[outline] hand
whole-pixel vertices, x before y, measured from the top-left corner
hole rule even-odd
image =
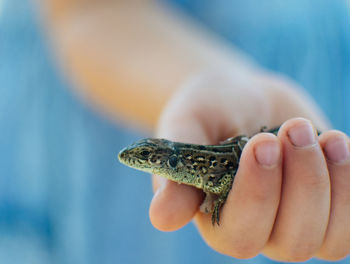
[[[176,230],[189,222],[194,217],[196,225],[206,242],[217,251],[238,258],[249,258],[261,253],[275,260],[288,261],[303,261],[315,256],[327,260],[335,260],[345,257],[350,251],[350,173],[349,138],[339,131],[327,131],[317,138],[312,123],[320,130],[325,130],[327,126],[321,114],[307,97],[299,92],[297,87],[289,81],[270,74],[258,72],[249,72],[246,76],[231,74],[206,74],[193,80],[175,94],[165,110],[159,122],[158,136],[177,141],[204,144],[216,144],[222,140],[240,134],[250,135],[260,130],[262,126],[274,127],[283,124],[277,136],[271,134],[263,133],[254,136],[244,149],[234,183],[227,200],[221,211],[220,226],[211,226],[211,215],[203,214],[198,210],[204,196],[200,190],[179,184],[154,176],[154,184],[155,194],[150,207],[150,218],[156,228],[166,231]]]

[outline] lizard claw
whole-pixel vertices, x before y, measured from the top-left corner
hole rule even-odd
[[[215,223],[219,226],[220,216],[220,210],[222,206],[224,203],[224,199],[219,199],[215,201],[214,205],[214,209],[212,215],[212,224],[214,227]]]

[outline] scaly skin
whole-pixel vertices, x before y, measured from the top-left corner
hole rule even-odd
[[[244,136],[238,136],[227,140],[219,145],[198,145],[175,142],[163,139],[143,139],[136,142],[120,151],[118,157],[121,163],[136,169],[161,176],[178,183],[193,186],[202,190],[206,193],[206,197],[200,208],[202,212],[208,213],[212,213],[212,224],[219,223],[220,215],[219,217],[220,209],[225,202],[233,183],[236,172],[238,168],[240,158],[243,148],[248,141],[248,137]],[[279,128],[266,131],[277,134]]]

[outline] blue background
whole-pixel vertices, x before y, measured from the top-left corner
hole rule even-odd
[[[0,263],[195,263],[270,263],[267,259],[261,256],[249,261],[235,260],[217,253],[205,245],[192,223],[177,232],[163,233],[152,228],[148,218],[148,206],[152,196],[150,179],[147,175],[131,170],[117,163],[116,154],[121,148],[144,135],[109,122],[90,109],[74,95],[55,67],[44,36],[41,31],[33,5],[27,0],[5,0],[0,20]],[[288,75],[308,90],[338,129],[350,132],[349,104],[350,52],[349,13],[344,1],[305,0],[301,1],[265,1],[260,3],[250,0],[230,1],[186,0],[174,2],[187,13],[249,54],[264,67]]]

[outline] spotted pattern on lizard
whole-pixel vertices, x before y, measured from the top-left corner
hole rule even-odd
[[[238,166],[240,157],[243,149],[249,138],[243,135],[237,137],[231,138],[218,145],[202,145],[188,144],[170,141],[165,139],[153,139],[149,138],[140,140],[125,148],[118,155],[119,160],[124,164],[133,168],[161,176],[178,183],[193,186],[203,190],[206,195],[205,199],[200,208],[201,212],[212,213],[212,225],[219,224],[220,218],[220,209],[224,204],[231,189]],[[278,128],[266,131],[262,129],[264,131],[277,134]]]

